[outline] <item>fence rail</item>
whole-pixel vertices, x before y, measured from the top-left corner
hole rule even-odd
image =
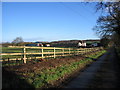
[[[56,58],[58,56],[66,56],[74,54],[83,54],[88,52],[95,51],[101,49],[102,49],[102,47],[92,48],[65,48],[51,47],[35,47],[21,46],[13,46],[9,48],[22,48],[22,53],[0,53],[1,56],[5,56],[6,55],[7,56],[8,55],[12,56],[15,55],[13,56],[17,55],[15,56],[20,55],[24,57],[22,58],[11,58],[3,59],[3,57],[0,61],[6,61],[17,60],[15,59],[19,60],[23,60],[24,62],[25,64],[27,59],[31,59],[33,57],[27,57],[27,55],[40,55],[42,56],[38,56],[34,57],[37,59],[38,58],[46,58],[47,56]],[[27,52],[27,49],[36,49],[41,51],[38,52]],[[45,50],[47,50],[49,51],[43,51]],[[52,50],[53,51],[50,51],[48,50]],[[62,51],[59,51],[60,50]],[[59,54],[61,55],[58,55]]]

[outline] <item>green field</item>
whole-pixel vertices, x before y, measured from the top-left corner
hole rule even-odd
[[[2,47],[2,53],[22,53],[23,52],[23,48],[16,48],[6,47]],[[30,52],[42,52],[42,50],[40,49],[33,49],[29,48],[25,51]],[[55,50],[51,49],[44,49],[44,52],[49,52],[47,51],[52,52]],[[63,50],[57,49],[56,48],[56,52],[59,52]],[[67,50],[65,49],[65,51],[69,51]],[[70,50],[73,51],[75,50]]]
[[[23,48],[16,48],[6,47],[2,47],[2,53],[23,53]],[[40,53],[43,51],[41,49],[35,48],[26,48],[26,53]],[[3,59],[7,59],[10,58],[8,59],[13,58],[23,58],[23,55],[2,55],[2,59],[5,60]],[[34,57],[32,58],[37,57],[41,57],[41,54],[36,54],[38,55],[34,54],[30,54],[32,55],[26,55],[27,59],[29,57]],[[43,52],[54,52],[54,50],[52,49],[44,49]],[[63,50],[61,49],[56,49],[55,52],[63,52]],[[65,49],[64,52],[65,52],[69,51],[69,49]],[[43,56],[48,56],[51,54],[46,54]],[[75,51],[76,50],[72,50],[70,51]],[[57,46],[57,48],[58,48],[58,47]],[[56,53],[56,55],[57,55],[57,54]],[[62,55],[62,54],[61,53],[61,55]]]
[[[18,65],[24,62],[23,59],[24,55],[22,54],[21,55],[2,55],[2,57],[3,63],[2,61],[3,66],[6,65],[4,66],[9,65],[14,65],[18,64]],[[27,63],[32,61],[33,63],[35,59],[35,63],[38,59],[36,59],[36,57],[40,57],[39,58],[43,56],[41,55],[43,54],[38,54],[42,52],[42,49],[36,48],[26,48],[26,53],[39,53],[37,54],[31,54],[27,55],[29,54],[26,55],[27,61]],[[3,54],[6,53],[11,53],[9,54],[13,53],[11,54],[15,53],[23,53],[24,48],[20,48],[6,47],[2,47],[2,52]],[[43,52],[47,52],[48,53],[43,55],[45,58],[54,58],[49,56],[53,55],[52,56],[54,55],[53,53],[50,54],[49,52],[54,52],[54,51],[53,47],[52,49],[47,49],[47,46],[46,49],[43,49]],[[55,55],[57,56],[57,55],[61,55],[57,57],[64,56],[63,55],[63,50],[63,49],[60,49],[60,47],[55,47],[59,49],[55,49],[55,52],[59,52],[61,53],[56,53]],[[70,50],[70,53],[73,53],[70,55],[76,54],[74,53],[79,53],[75,51],[78,51],[77,49],[78,48],[74,48]],[[68,53],[64,53],[65,54],[64,55],[68,55],[69,53],[69,49],[65,49],[64,48],[64,52],[66,52]],[[79,51],[82,51],[81,54],[85,53],[85,49],[83,49],[79,50]]]

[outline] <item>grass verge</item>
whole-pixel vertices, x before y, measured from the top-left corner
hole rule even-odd
[[[78,60],[78,61],[66,64],[61,64],[61,66],[48,69],[49,68],[47,68],[43,70],[35,70],[34,72],[30,72],[29,70],[29,72],[21,73],[21,77],[20,78],[21,80],[25,80],[27,83],[35,88],[50,88],[48,87],[53,86],[54,88],[55,83],[64,78],[66,78],[64,77],[71,74],[76,70],[80,70],[82,66],[83,67],[84,67],[92,62],[94,62],[94,59],[96,59],[104,53],[107,51],[104,50],[96,52],[94,54],[90,54],[85,57],[88,57],[81,60]],[[15,84],[15,82],[13,79],[12,81],[6,80],[6,82],[2,81],[4,82],[3,84],[3,88],[7,88],[8,87],[10,88],[11,83]],[[15,80],[17,81],[16,85],[17,84],[23,88],[23,87],[27,87],[26,85],[20,82],[18,81],[20,80]],[[14,84],[13,86],[15,86]]]
[[[93,55],[89,55],[88,58],[86,58],[77,62],[74,62],[68,65],[63,65],[59,67],[51,69],[45,69],[45,70],[41,72],[42,71],[38,71],[35,73],[29,73],[29,78],[27,78],[28,83],[32,84],[35,88],[39,88],[43,86],[48,86],[46,85],[51,84],[52,85],[54,81],[59,80],[61,78],[65,78],[63,77],[67,74],[70,74],[75,70],[81,66],[85,64],[87,64],[94,61],[92,60],[95,59],[96,59],[104,53],[107,51],[104,50],[102,51],[100,51],[96,53]]]

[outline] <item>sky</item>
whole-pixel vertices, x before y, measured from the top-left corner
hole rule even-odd
[[[94,39],[98,39],[98,37],[92,29],[96,24],[96,21],[101,14],[101,13],[98,12],[97,14],[95,11],[95,4],[97,3],[91,2],[92,3],[78,2],[3,2],[2,5],[2,42],[9,42],[13,41],[16,37],[22,37],[25,42],[44,41],[48,41],[48,42],[52,41],[65,40],[77,40]]]

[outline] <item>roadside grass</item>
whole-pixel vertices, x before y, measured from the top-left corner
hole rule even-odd
[[[92,59],[96,59],[107,51],[103,50],[102,51],[98,51],[98,52],[91,53],[88,55],[85,56],[87,57],[82,60],[78,60],[78,61],[63,65],[62,63],[61,66],[52,68],[50,69],[47,68],[42,70],[36,70],[33,72],[26,72],[20,73],[20,80],[28,81],[26,82],[35,88],[49,88],[47,87],[51,85],[55,86],[53,85],[58,81],[59,83],[59,80],[65,78],[65,76],[72,74],[75,70],[79,70],[86,65],[90,64],[91,63],[95,61]],[[26,84],[21,83],[21,81],[17,80],[11,80],[10,82],[8,78],[7,81],[4,77],[3,82],[4,82],[3,84],[3,88],[9,88],[12,86],[10,85],[15,86],[16,86],[15,84],[19,85],[23,87],[27,87]],[[16,82],[18,83],[15,83]]]
[[[47,85],[54,85],[54,82],[60,79],[60,78],[64,78],[65,75],[68,75],[74,72],[74,71],[82,66],[89,64],[92,62],[94,62],[93,58],[96,59],[107,51],[104,50],[102,51],[98,51],[100,52],[95,53],[95,55],[90,55],[86,57],[89,57],[82,60],[80,60],[76,62],[74,62],[70,64],[66,65],[62,65],[59,67],[54,68],[50,69],[45,69],[42,71],[37,70],[34,72],[23,73],[25,74],[23,75],[27,75],[27,79],[26,77],[22,77],[22,79],[24,79],[30,84],[36,88],[40,88],[44,87],[47,88]]]
[[[93,61],[92,60],[88,58],[88,59],[81,60],[77,62],[72,63],[69,65],[70,64],[66,65],[61,65],[61,67],[59,67],[51,69],[46,69],[42,71],[37,71],[34,73],[35,72],[27,73],[26,73],[28,77],[23,78],[21,79],[25,79],[29,84],[31,84],[36,88],[40,88],[45,86],[46,88],[48,84],[49,85],[52,85],[54,81],[59,80],[61,78],[65,78],[63,77],[67,74],[71,74],[75,69],[79,68],[79,65],[87,64],[89,61],[89,63]]]
[[[94,59],[96,59],[105,53],[106,53],[106,50],[101,50],[103,51],[96,52],[95,54],[91,55],[85,55],[88,57]]]

